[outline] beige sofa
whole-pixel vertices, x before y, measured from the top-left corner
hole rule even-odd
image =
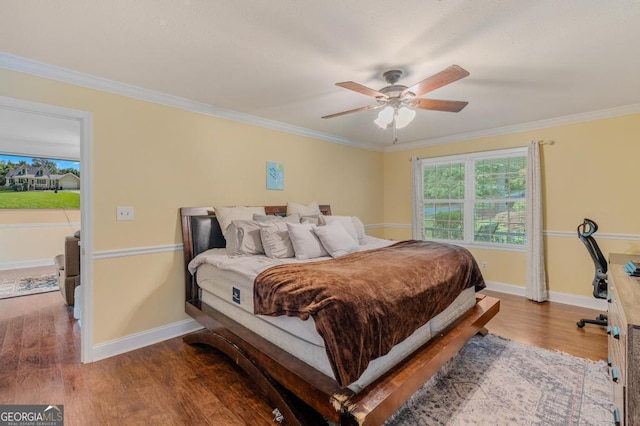
[[[65,253],[59,255],[54,258],[54,262],[57,270],[57,280],[60,291],[68,306],[74,306],[74,293],[75,289],[80,283],[80,249],[79,245],[80,237],[80,231],[78,231],[72,236],[65,237],[64,249]]]

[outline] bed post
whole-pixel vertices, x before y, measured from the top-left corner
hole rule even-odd
[[[194,253],[194,246],[192,221],[194,217],[211,216],[215,215],[212,207],[182,207],[180,209],[183,244],[183,251],[185,263],[185,301],[191,301],[199,298],[198,289],[195,277],[188,271],[187,266],[189,263],[198,253]]]
[[[195,287],[195,279],[188,270],[186,265],[187,265],[193,257],[193,248],[191,226],[190,216],[186,216],[185,208],[181,208],[182,231],[183,237],[183,253],[185,261],[185,300],[188,301],[194,299]]]

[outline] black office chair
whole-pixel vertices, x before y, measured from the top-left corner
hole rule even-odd
[[[606,280],[608,267],[607,262],[592,234],[596,232],[598,228],[597,224],[592,220],[585,218],[582,223],[578,226],[577,231],[579,239],[584,243],[594,263],[595,269],[595,275],[592,284],[594,288],[593,292],[594,298],[607,299],[607,284]],[[577,322],[577,327],[582,328],[587,323],[604,326],[607,326],[608,322],[607,315],[601,314],[595,319],[582,319]]]

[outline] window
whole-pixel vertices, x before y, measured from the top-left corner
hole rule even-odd
[[[419,221],[416,231],[425,239],[444,240],[457,243],[519,247],[526,247],[526,189],[527,155],[525,148],[513,149],[420,160],[415,173],[419,173],[416,205],[420,209],[416,213],[416,217]]]

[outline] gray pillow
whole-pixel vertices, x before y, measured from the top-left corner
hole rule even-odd
[[[226,240],[226,251],[229,256],[250,255],[264,254],[264,250],[261,239],[259,222],[250,220],[233,220],[224,235]]]
[[[256,221],[263,222],[272,220],[293,223],[300,223],[300,215],[296,213],[291,215],[283,217],[284,216],[270,215],[253,214],[253,220]]]
[[[260,234],[265,254],[268,258],[290,258],[296,256],[292,245],[287,226],[287,222],[282,220],[280,221],[273,221],[259,222],[260,230]]]
[[[296,259],[311,259],[329,255],[321,242],[319,238],[314,231],[317,225],[309,224],[296,224],[286,223],[291,241],[295,254]]]

